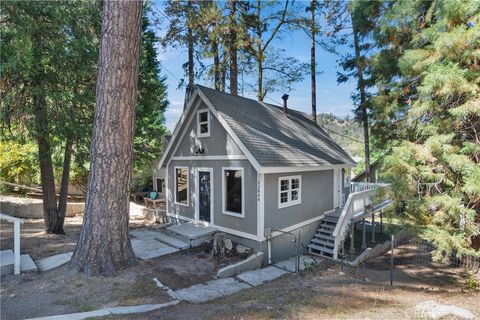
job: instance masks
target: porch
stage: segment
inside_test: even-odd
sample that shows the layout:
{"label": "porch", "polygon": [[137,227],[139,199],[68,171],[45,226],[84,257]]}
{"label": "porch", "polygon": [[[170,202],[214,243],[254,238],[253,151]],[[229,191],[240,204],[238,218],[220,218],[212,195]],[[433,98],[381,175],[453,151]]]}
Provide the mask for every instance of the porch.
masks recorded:
{"label": "porch", "polygon": [[343,207],[337,208],[333,211],[326,214],[320,222],[318,229],[308,246],[310,254],[337,259],[339,255],[344,253],[344,244],[348,235],[351,238],[349,252],[355,253],[354,241],[355,223],[362,221],[362,249],[367,248],[366,239],[366,218],[371,218],[372,238],[372,243],[375,243],[375,218],[378,214],[380,221],[380,228],[383,228],[383,216],[382,211],[391,204],[391,200],[385,194],[390,184],[380,183],[357,183],[351,183],[351,191]]}

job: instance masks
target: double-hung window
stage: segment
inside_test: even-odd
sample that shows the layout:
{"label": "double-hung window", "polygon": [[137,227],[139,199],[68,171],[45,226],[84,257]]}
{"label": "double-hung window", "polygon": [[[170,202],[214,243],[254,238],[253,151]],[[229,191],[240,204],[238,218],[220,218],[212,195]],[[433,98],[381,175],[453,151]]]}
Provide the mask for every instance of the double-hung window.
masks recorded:
{"label": "double-hung window", "polygon": [[301,203],[301,175],[296,175],[298,176],[279,177],[278,202],[278,208],[284,208],[289,206],[296,205]]}
{"label": "double-hung window", "polygon": [[185,206],[189,206],[189,196],[188,192],[189,184],[189,180],[188,167],[175,167],[175,203]]}
{"label": "double-hung window", "polygon": [[204,137],[209,137],[210,135],[210,121],[209,110],[207,109],[202,109],[204,110],[199,110],[197,113],[197,137],[201,138]]}
{"label": "double-hung window", "polygon": [[224,214],[244,218],[244,172],[243,168],[223,168],[222,185],[223,192],[222,196],[223,212]]}

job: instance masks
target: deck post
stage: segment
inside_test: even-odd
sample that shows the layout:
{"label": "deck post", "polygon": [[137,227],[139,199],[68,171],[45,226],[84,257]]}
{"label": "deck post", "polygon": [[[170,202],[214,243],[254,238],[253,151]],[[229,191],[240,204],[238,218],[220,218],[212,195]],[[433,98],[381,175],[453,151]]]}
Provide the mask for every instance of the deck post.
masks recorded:
{"label": "deck post", "polygon": [[367,248],[366,239],[366,231],[365,218],[363,218],[362,221],[362,242],[361,249],[363,250]]}
{"label": "deck post", "polygon": [[350,229],[350,246],[349,253],[351,254],[355,254],[354,237],[354,235],[355,223],[352,223]]}
{"label": "deck post", "polygon": [[371,220],[372,226],[372,245],[375,245],[376,241],[375,243],[375,213],[372,213],[372,222]]}
{"label": "deck post", "polygon": [[18,221],[14,221],[14,274],[16,275],[20,274],[20,222]]}

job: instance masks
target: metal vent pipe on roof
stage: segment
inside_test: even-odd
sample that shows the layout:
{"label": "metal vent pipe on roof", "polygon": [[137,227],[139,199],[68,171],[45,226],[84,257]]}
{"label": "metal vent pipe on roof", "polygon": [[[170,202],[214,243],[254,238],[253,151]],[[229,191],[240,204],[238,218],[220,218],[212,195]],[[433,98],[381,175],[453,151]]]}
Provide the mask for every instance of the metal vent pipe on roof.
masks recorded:
{"label": "metal vent pipe on roof", "polygon": [[287,101],[289,97],[289,95],[288,94],[284,94],[282,97],[282,98],[284,102],[284,106],[283,104],[284,110],[284,114],[287,115],[288,115],[288,110]]}

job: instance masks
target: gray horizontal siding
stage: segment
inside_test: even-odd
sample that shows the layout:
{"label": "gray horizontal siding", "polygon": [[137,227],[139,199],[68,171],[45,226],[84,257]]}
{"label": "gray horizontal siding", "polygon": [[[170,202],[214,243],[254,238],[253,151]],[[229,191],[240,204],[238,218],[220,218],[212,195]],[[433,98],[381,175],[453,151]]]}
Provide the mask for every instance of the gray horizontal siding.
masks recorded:
{"label": "gray horizontal siding", "polygon": [[[191,122],[188,127],[180,144],[174,156],[206,156],[239,155],[243,155],[241,151],[217,119],[211,112],[209,113],[210,121],[210,137],[197,138],[197,118],[196,114],[197,110],[194,110],[195,113]],[[207,108],[202,100],[198,110]],[[204,149],[204,153],[200,154],[194,153],[201,147]]]}
{"label": "gray horizontal siding", "polygon": [[[326,170],[322,171],[314,171],[295,173],[265,174],[265,228],[282,229],[303,222],[321,215],[328,211],[333,209],[333,170]],[[278,177],[292,176],[298,175],[302,176],[301,194],[301,204],[279,209],[278,206]]]}
{"label": "gray horizontal siding", "polygon": [[[256,200],[257,190],[257,172],[247,160],[210,160],[198,161],[172,160],[168,168],[168,192],[167,197],[169,212],[193,219],[195,218],[196,203],[195,186],[197,182],[195,178],[195,168],[213,168],[213,201],[214,223],[216,225],[254,235],[257,233],[257,204]],[[240,167],[244,168],[245,189],[245,217],[243,218],[226,215],[222,213],[222,167]],[[175,182],[174,169],[175,166],[189,166],[189,190],[190,202],[188,208],[174,203]]]}

